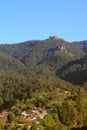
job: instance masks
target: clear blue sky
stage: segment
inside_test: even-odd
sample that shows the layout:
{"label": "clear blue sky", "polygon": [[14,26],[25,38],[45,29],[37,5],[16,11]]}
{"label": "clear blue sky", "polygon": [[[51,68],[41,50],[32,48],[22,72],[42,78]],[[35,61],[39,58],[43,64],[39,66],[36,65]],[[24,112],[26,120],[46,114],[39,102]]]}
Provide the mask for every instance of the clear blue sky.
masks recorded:
{"label": "clear blue sky", "polygon": [[87,40],[87,0],[0,0],[0,43],[15,43],[28,40],[39,39],[45,39],[49,37],[50,36],[56,35],[68,41],[72,41]]}

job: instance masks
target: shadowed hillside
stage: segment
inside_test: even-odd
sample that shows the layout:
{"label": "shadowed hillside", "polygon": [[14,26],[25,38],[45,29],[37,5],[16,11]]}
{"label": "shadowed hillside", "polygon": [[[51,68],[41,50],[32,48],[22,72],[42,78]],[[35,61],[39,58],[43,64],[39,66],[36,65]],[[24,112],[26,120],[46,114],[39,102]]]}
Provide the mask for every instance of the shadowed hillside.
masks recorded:
{"label": "shadowed hillside", "polygon": [[87,82],[87,77],[86,79],[87,75],[87,56],[84,56],[84,58],[82,58],[79,60],[72,61],[65,65],[60,69],[57,71],[57,75],[63,79],[64,79],[73,83],[77,84],[81,84],[85,82]]}

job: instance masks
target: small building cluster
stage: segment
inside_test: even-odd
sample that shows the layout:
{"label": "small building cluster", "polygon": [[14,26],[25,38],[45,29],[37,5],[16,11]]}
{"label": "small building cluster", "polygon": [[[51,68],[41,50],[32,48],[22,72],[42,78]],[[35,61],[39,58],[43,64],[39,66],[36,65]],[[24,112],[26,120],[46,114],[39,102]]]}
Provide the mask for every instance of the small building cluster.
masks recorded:
{"label": "small building cluster", "polygon": [[30,114],[25,111],[24,110],[21,114],[24,118],[25,119],[30,121],[37,120],[37,116],[38,117],[41,119],[45,118],[43,117],[48,113],[45,111],[41,111],[43,112],[36,110],[32,110]]}

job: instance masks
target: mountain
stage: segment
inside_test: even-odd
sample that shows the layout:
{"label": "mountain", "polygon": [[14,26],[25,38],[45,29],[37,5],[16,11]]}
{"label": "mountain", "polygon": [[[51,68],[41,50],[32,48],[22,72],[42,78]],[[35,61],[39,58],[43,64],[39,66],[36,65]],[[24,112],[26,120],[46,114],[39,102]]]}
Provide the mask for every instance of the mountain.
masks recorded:
{"label": "mountain", "polygon": [[[3,60],[2,58],[2,54],[0,60],[5,62],[4,65],[0,66],[0,70],[6,70],[6,67],[10,68],[11,70],[23,72],[24,71],[26,71],[26,73],[30,73],[28,72],[31,71],[37,74],[43,75],[47,67],[47,72],[45,73],[50,73],[55,75],[57,70],[60,69],[66,64],[71,61],[82,58],[83,57],[86,55],[86,50],[83,48],[85,48],[82,43],[74,43],[72,44],[68,42],[63,39],[59,38],[56,36],[52,36],[45,40],[38,40],[28,41],[16,44],[10,44],[0,45],[0,53],[4,53],[3,54],[4,59]],[[9,66],[6,60],[6,56],[8,59],[8,61],[10,65]]]}
{"label": "mountain", "polygon": [[85,52],[86,54],[87,52],[87,40],[83,40],[85,41],[74,42],[72,43],[81,44],[82,45]]}
{"label": "mountain", "polygon": [[[66,41],[63,39],[56,36],[51,36],[47,39],[43,40],[33,40],[15,44],[1,44],[0,47],[0,111],[6,110],[11,112],[6,113],[3,120],[0,118],[0,122],[3,121],[4,120],[4,123],[0,124],[0,129],[22,129],[22,127],[23,126],[19,126],[20,122],[25,125],[23,129],[27,129],[29,122],[22,116],[20,112],[26,111],[32,114],[32,110],[40,110],[41,115],[45,110],[47,113],[45,117],[41,120],[38,115],[37,118],[35,113],[36,120],[33,122],[31,121],[32,128],[36,129],[36,127],[45,130],[52,129],[59,130],[57,129],[65,130],[72,129],[87,128],[87,77],[87,41],[75,42],[71,43]],[[39,124],[36,124],[36,121],[39,121]]]}

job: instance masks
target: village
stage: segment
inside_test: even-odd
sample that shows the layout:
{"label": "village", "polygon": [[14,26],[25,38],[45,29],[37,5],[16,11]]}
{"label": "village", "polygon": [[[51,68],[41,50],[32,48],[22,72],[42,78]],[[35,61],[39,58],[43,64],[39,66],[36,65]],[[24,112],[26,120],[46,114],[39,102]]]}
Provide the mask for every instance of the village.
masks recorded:
{"label": "village", "polygon": [[33,108],[35,109],[31,110],[31,112],[28,112],[24,110],[24,111],[19,110],[19,108],[17,108],[13,111],[3,110],[0,114],[0,121],[1,119],[3,123],[4,119],[6,119],[7,117],[7,121],[5,122],[10,123],[8,120],[10,119],[8,119],[10,116],[15,116],[19,119],[18,124],[21,128],[22,127],[24,126],[26,121],[30,123],[34,121],[35,121],[36,124],[39,124],[39,120],[37,119],[43,119],[45,115],[49,114],[44,110],[44,111],[40,108],[36,109],[38,108]]}
{"label": "village", "polygon": [[[27,126],[27,130],[31,130],[32,125],[34,122],[37,126],[38,130],[41,129],[39,128],[44,126],[40,124],[42,123],[40,122],[43,122],[47,115],[48,117],[51,116],[52,116],[52,119],[54,114],[55,116],[55,112],[57,115],[57,111],[54,108],[46,109],[39,107],[34,107],[31,109],[21,109],[18,107],[14,105],[15,106],[11,106],[13,107],[9,109],[5,109],[0,112],[0,127],[2,127],[6,126],[6,127],[11,129],[11,128],[15,127],[20,128],[17,130],[20,130],[26,126]],[[55,92],[54,90],[54,94],[57,93],[55,94],[60,94],[60,96],[65,95],[66,95],[66,96],[71,94],[70,91],[65,89],[66,90],[62,90],[59,88],[57,88]],[[9,130],[8,128],[7,130]]]}

